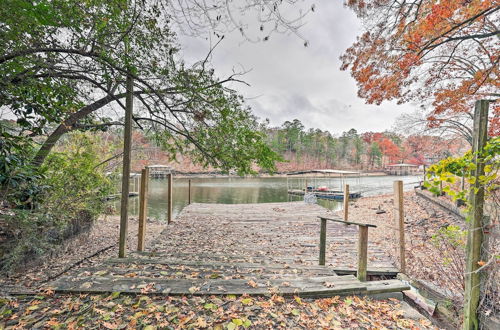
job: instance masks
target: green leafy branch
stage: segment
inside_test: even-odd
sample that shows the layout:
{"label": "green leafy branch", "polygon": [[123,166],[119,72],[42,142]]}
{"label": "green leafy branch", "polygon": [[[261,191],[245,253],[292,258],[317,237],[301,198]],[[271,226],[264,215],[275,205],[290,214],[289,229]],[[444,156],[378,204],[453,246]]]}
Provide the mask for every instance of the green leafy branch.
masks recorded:
{"label": "green leafy branch", "polygon": [[[451,197],[454,201],[461,200],[466,202],[470,193],[478,193],[478,188],[474,186],[478,179],[480,185],[484,187],[486,198],[500,187],[498,179],[498,172],[500,168],[500,137],[494,137],[489,140],[484,148],[474,154],[470,151],[460,157],[452,158],[454,157],[447,158],[431,166],[428,170],[426,174],[427,179],[425,185],[431,192],[437,195],[444,193]],[[473,175],[473,171],[477,169],[476,158],[479,163],[485,164],[484,169],[485,173],[477,178]],[[463,189],[451,186],[457,183],[459,178],[463,178],[467,184]]]}

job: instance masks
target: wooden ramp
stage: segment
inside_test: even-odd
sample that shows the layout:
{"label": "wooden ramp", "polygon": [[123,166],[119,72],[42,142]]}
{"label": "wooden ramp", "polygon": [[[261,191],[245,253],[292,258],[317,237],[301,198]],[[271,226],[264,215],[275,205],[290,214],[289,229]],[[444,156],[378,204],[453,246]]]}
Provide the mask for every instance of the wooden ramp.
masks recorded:
{"label": "wooden ramp", "polygon": [[[148,294],[183,295],[218,295],[235,294],[264,295],[275,294],[320,297],[339,295],[366,295],[407,290],[407,286],[398,280],[385,280],[361,282],[352,275],[342,275],[355,273],[357,228],[343,224],[329,224],[327,238],[327,266],[318,266],[319,221],[318,216],[332,216],[330,212],[317,205],[308,205],[302,202],[287,203],[245,204],[193,204],[185,208],[177,218],[156,240],[147,252],[136,252],[123,259],[113,258],[96,267],[81,269],[48,284],[59,292],[124,292]],[[368,274],[385,275],[394,275],[398,272],[378,247],[371,244],[368,251],[369,259]]]}

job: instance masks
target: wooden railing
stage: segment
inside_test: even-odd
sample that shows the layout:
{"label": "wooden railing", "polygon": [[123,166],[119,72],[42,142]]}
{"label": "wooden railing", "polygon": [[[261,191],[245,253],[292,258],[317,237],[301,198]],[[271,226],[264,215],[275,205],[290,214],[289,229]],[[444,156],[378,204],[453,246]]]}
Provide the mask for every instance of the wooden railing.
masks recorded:
{"label": "wooden railing", "polygon": [[[137,251],[144,251],[145,245],[146,230],[146,226],[148,203],[148,193],[149,179],[151,175],[151,167],[146,166],[141,172],[140,188],[139,195],[139,203],[140,207],[139,212],[139,219],[138,240]],[[167,224],[171,224],[173,217],[173,175],[171,172],[166,174],[167,180],[167,189],[168,193],[167,200],[167,215],[166,213]]]}
{"label": "wooden railing", "polygon": [[327,221],[342,223],[346,225],[357,225],[359,230],[358,249],[358,255],[357,278],[361,281],[366,281],[367,275],[367,257],[368,235],[368,228],[371,227],[375,228],[378,226],[370,224],[345,221],[339,218],[337,219],[327,218],[323,217],[319,217],[321,221],[320,232],[320,244],[319,261],[319,265],[325,265],[326,253],[326,237]]}

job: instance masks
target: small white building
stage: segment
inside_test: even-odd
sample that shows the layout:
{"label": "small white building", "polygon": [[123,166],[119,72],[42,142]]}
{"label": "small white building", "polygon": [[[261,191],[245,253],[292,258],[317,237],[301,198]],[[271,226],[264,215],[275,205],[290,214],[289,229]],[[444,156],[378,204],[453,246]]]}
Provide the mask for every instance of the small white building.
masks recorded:
{"label": "small white building", "polygon": [[391,175],[413,175],[418,174],[419,170],[419,166],[418,165],[402,163],[403,164],[399,164],[387,165],[386,168],[386,173],[390,174]]}

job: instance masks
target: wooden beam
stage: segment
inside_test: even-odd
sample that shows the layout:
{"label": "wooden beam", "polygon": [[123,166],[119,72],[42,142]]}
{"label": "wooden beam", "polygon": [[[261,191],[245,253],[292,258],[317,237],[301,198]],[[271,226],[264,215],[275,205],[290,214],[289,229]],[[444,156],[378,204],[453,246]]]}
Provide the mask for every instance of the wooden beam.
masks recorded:
{"label": "wooden beam", "polygon": [[358,280],[362,281],[366,281],[367,277],[367,257],[368,235],[368,226],[359,226],[358,229],[359,229],[358,252],[358,259],[357,276]]}
{"label": "wooden beam", "polygon": [[133,105],[133,80],[131,76],[127,74],[126,85],[126,94],[125,117],[124,137],[123,156],[122,181],[121,203],[120,220],[119,249],[119,257],[124,258],[126,254],[126,242],[128,230],[128,203],[129,199],[130,177],[131,150]]}
{"label": "wooden beam", "polygon": [[354,225],[370,227],[376,228],[377,226],[372,224],[362,223],[355,222],[345,221],[339,218],[335,219],[331,218],[319,217],[317,217],[323,220],[335,222],[343,223],[347,225]]}
{"label": "wooden beam", "polygon": [[343,210],[343,217],[344,221],[348,221],[348,217],[349,199],[349,186],[350,185],[346,184],[344,186],[344,191]]}
{"label": "wooden beam", "polygon": [[474,184],[471,187],[471,193],[469,199],[471,205],[468,224],[469,224],[466,251],[465,293],[464,302],[464,318],[463,329],[479,329],[479,321],[477,315],[477,309],[479,304],[481,287],[480,282],[479,262],[481,258],[481,248],[483,241],[484,190],[484,186],[480,182],[479,176],[484,176],[484,163],[478,153],[482,151],[487,141],[487,131],[489,103],[487,100],[478,100],[475,105],[473,131],[473,144],[472,148],[473,156],[473,163],[476,164],[476,169],[471,172],[472,176],[476,179]]}
{"label": "wooden beam", "polygon": [[145,167],[147,168],[142,169],[141,174],[141,180],[139,200],[140,204],[139,213],[138,242],[137,251],[144,251],[145,241],[147,213],[148,190],[149,182],[149,168]]}
{"label": "wooden beam", "polygon": [[405,246],[404,223],[404,215],[403,192],[403,181],[398,180],[393,182],[394,192],[394,216],[396,232],[397,250],[398,255],[399,253],[400,265],[400,272],[405,273],[406,266],[405,251]]}
{"label": "wooden beam", "polygon": [[320,233],[320,244],[319,261],[319,265],[325,265],[326,257],[326,233],[327,219],[325,218],[321,218]]}
{"label": "wooden beam", "polygon": [[173,193],[172,195],[173,189],[173,174],[171,173],[170,172],[167,176],[167,185],[168,185],[167,189],[168,193],[167,202],[167,222],[169,225],[172,221],[172,208],[172,201]]}

